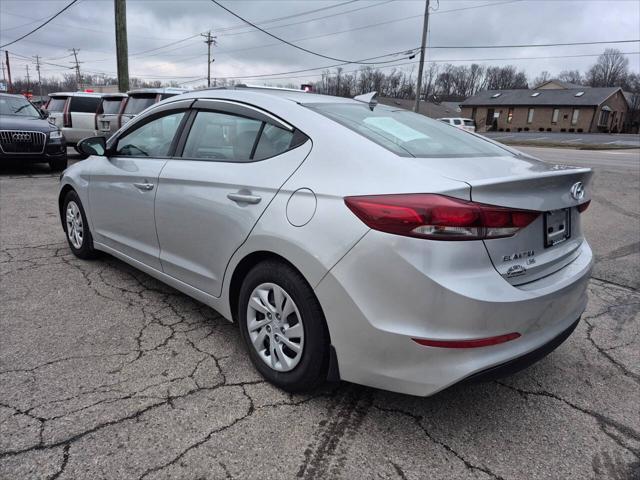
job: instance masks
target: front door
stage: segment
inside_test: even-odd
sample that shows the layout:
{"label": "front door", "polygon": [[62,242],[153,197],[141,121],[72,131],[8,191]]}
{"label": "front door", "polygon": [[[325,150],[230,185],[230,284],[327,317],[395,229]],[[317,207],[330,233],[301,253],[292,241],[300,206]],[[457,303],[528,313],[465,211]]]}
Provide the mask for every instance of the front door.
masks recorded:
{"label": "front door", "polygon": [[161,270],[159,258],[159,245],[155,227],[154,206],[159,176],[175,146],[174,138],[185,115],[185,110],[164,112],[125,132],[117,140],[117,144],[112,147],[114,154],[109,157],[101,157],[92,170],[89,191],[89,204],[93,230],[94,240],[153,268]]}
{"label": "front door", "polygon": [[306,137],[289,126],[249,108],[227,102],[218,107],[214,101],[198,101],[194,106],[199,107],[188,135],[183,141],[182,158],[170,159],[161,173],[156,201],[156,224],[161,249],[160,258],[164,272],[198,289],[215,296],[220,296],[224,273],[231,256],[246,239],[259,218],[285,181],[304,160],[310,151],[311,144]]}

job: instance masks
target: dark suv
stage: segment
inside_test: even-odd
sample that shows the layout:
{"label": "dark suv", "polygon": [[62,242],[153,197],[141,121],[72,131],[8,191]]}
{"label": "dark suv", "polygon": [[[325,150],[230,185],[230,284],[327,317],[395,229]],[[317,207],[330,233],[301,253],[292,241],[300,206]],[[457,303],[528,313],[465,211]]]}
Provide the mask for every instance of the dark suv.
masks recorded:
{"label": "dark suv", "polygon": [[48,163],[53,171],[65,170],[67,164],[66,141],[59,128],[49,123],[42,112],[35,107],[23,96],[0,93],[0,163],[9,160],[17,160],[30,163]]}

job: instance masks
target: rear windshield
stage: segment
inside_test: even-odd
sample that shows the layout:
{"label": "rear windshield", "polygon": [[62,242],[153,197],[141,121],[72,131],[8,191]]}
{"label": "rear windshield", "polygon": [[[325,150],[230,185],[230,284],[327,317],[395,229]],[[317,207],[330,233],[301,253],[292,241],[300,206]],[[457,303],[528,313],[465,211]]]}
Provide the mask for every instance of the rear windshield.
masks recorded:
{"label": "rear windshield", "polygon": [[474,126],[474,121],[472,120],[464,120],[464,125],[467,126]]}
{"label": "rear windshield", "polygon": [[154,93],[150,95],[140,96],[130,96],[124,111],[125,114],[137,114],[141,112],[148,107],[154,104],[156,96]]}
{"label": "rear windshield", "polygon": [[70,103],[70,111],[80,113],[96,113],[101,100],[101,98],[99,97],[72,96]]}
{"label": "rear windshield", "polygon": [[380,105],[376,106],[373,111],[366,104],[346,103],[331,103],[329,104],[306,104],[307,107],[333,120],[401,156],[428,157],[464,157],[513,155],[506,150],[460,129],[449,126],[419,114]]}
{"label": "rear windshield", "polygon": [[48,111],[53,112],[63,112],[67,97],[52,97],[49,102],[47,108]]}
{"label": "rear windshield", "polygon": [[105,98],[103,101],[103,114],[118,114],[121,104],[122,98]]}

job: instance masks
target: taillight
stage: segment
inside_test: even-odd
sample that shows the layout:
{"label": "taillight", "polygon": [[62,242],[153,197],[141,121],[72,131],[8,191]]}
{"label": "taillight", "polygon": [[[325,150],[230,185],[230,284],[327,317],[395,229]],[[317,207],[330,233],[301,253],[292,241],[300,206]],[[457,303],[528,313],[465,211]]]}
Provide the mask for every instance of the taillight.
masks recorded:
{"label": "taillight", "polygon": [[588,201],[584,203],[577,206],[579,213],[584,213],[582,212],[586,211],[590,204],[591,200],[588,200]]}
{"label": "taillight", "polygon": [[527,226],[541,214],[537,211],[519,210],[498,206],[487,205],[436,194],[399,194],[393,195],[358,196],[345,198],[345,202],[349,209],[368,226],[373,229],[392,234],[436,240],[475,240],[507,237],[512,236],[521,229]]}

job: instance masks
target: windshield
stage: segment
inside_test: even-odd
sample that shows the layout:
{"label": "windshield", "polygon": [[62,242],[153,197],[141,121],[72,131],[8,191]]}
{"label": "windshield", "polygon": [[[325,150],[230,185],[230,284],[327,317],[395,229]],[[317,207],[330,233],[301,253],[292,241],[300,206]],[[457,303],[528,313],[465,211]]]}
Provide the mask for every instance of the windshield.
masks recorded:
{"label": "windshield", "polygon": [[117,114],[120,109],[122,98],[105,98],[103,101],[103,114]]}
{"label": "windshield", "polygon": [[372,111],[366,104],[346,103],[332,103],[328,104],[306,104],[308,108],[328,117],[374,142],[401,156],[428,157],[447,157],[512,156],[507,150],[450,125],[412,112],[379,105]]}
{"label": "windshield", "polygon": [[148,107],[154,104],[156,95],[154,94],[150,95],[140,96],[130,96],[126,105],[124,112],[126,114],[137,114],[141,112]]}
{"label": "windshield", "polygon": [[36,118],[40,118],[41,116],[38,110],[29,102],[24,98],[8,96],[0,96],[0,115],[8,115],[29,117]]}

